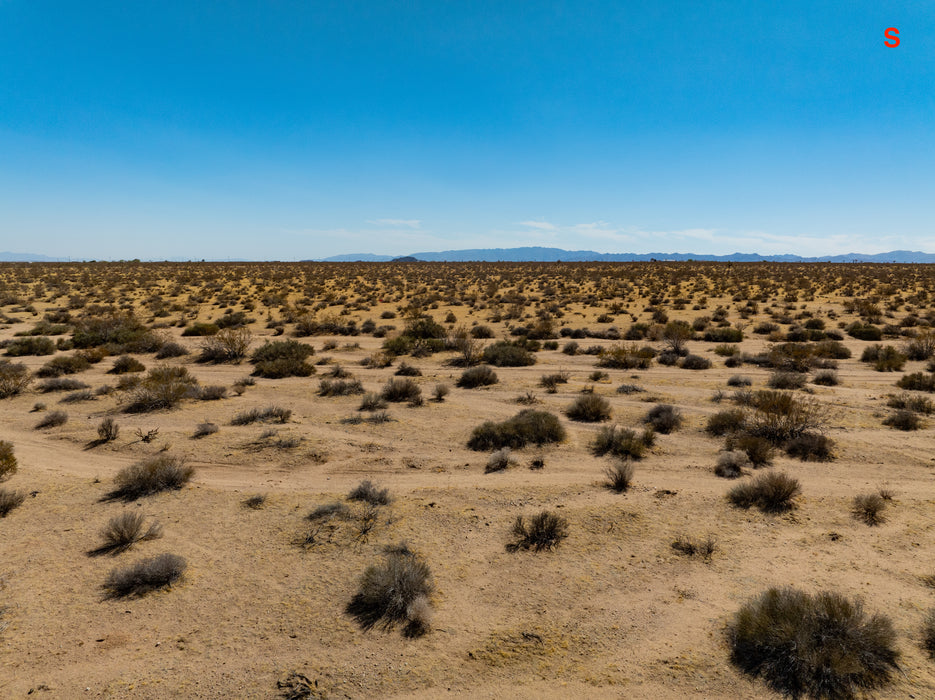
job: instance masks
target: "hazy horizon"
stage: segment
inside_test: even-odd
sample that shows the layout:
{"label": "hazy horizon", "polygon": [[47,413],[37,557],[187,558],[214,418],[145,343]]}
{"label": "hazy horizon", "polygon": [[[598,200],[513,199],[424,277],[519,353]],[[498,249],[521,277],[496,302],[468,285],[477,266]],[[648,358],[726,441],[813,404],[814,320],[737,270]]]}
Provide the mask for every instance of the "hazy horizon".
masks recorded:
{"label": "hazy horizon", "polygon": [[[85,6],[46,1],[3,0],[0,8],[0,250],[82,259],[315,259],[344,254],[406,255],[423,251],[540,246],[607,253],[790,254],[810,256],[909,250],[935,252],[930,186],[935,180],[935,7],[888,2],[764,3],[585,2],[533,5],[346,2],[128,5],[111,1]],[[900,46],[884,46],[886,28],[899,28]]]}

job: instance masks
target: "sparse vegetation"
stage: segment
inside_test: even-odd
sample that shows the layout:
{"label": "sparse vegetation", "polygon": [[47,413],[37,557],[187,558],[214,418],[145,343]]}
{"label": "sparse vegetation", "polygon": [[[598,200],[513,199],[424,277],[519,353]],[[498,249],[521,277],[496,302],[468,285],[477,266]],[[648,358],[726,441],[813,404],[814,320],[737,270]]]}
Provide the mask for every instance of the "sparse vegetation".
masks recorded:
{"label": "sparse vegetation", "polygon": [[527,520],[522,515],[517,517],[510,532],[514,539],[507,546],[507,551],[529,550],[538,551],[554,549],[560,542],[568,536],[568,523],[566,519],[555,513],[548,511],[542,511]]}
{"label": "sparse vegetation", "polygon": [[728,494],[728,500],[735,506],[745,509],[755,506],[764,513],[779,513],[790,510],[795,506],[794,499],[801,491],[799,481],[782,472],[772,471],[767,471],[741,483],[730,490]]}
{"label": "sparse vegetation", "polygon": [[612,414],[611,408],[609,402],[601,396],[591,393],[579,395],[570,406],[566,408],[565,412],[569,419],[582,422],[600,422],[609,420]]}
{"label": "sparse vegetation", "polygon": [[138,597],[155,590],[170,587],[181,579],[187,567],[187,563],[183,557],[167,553],[140,560],[125,568],[114,569],[110,572],[102,586],[107,598]]}
{"label": "sparse vegetation", "polygon": [[104,554],[115,555],[130,549],[135,543],[157,539],[162,536],[162,527],[154,521],[144,530],[145,517],[141,512],[125,511],[110,520],[101,533],[102,544],[88,554],[93,556]]}
{"label": "sparse vegetation", "polygon": [[387,630],[398,623],[404,623],[403,634],[408,637],[422,636],[430,629],[431,599],[433,588],[430,569],[423,559],[403,546],[387,553],[382,563],[371,565],[365,570],[359,581],[358,591],[345,610],[367,631],[380,623]]}
{"label": "sparse vegetation", "polygon": [[184,458],[165,454],[158,454],[144,459],[120,470],[114,478],[115,489],[105,497],[109,500],[119,499],[126,501],[132,501],[142,497],[168,490],[178,490],[194,476],[194,468],[186,464]]}
{"label": "sparse vegetation", "polygon": [[514,449],[520,449],[531,443],[539,446],[563,441],[566,436],[565,429],[554,415],[547,412],[533,409],[524,409],[511,418],[499,423],[489,421],[474,429],[468,443],[469,448],[476,451],[489,451],[507,447]]}

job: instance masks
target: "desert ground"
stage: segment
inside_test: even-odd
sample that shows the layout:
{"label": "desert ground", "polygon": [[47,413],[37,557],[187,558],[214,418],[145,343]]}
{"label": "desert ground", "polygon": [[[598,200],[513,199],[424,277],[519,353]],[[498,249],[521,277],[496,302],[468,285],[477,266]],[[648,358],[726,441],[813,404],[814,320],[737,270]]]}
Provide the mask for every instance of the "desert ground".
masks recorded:
{"label": "desert ground", "polygon": [[[671,263],[605,264],[268,263],[125,263],[0,265],[0,440],[9,444],[15,463],[0,488],[23,499],[0,519],[0,696],[12,698],[448,697],[483,698],[775,698],[782,694],[731,662],[731,622],[740,607],[772,586],[841,593],[891,621],[899,660],[875,698],[935,698],[935,664],[926,648],[926,619],[935,603],[935,458],[932,423],[935,275],[928,266]],[[350,608],[367,568],[390,559],[425,563],[431,578],[417,633],[408,634],[406,617],[367,626]],[[113,572],[164,552],[184,558],[184,573],[170,585],[122,593],[105,587]],[[178,487],[140,494],[120,490],[122,469],[160,459],[194,469]],[[798,492],[775,508],[740,503],[728,493],[769,473],[797,479]],[[126,511],[160,525],[162,535],[102,554],[102,529]],[[509,430],[483,423],[505,421],[525,410],[551,413],[562,433],[518,446]],[[537,549],[520,546],[513,525],[544,510],[564,520],[566,535]],[[790,395],[801,423],[776,427],[765,399]],[[365,480],[388,493],[385,504],[347,498]],[[489,365],[497,383],[461,387],[463,373]],[[668,419],[647,434],[646,414],[661,404]],[[632,476],[618,491],[608,487],[608,469]],[[402,401],[380,399],[389,382],[397,382]],[[629,428],[627,447],[599,446]],[[118,426],[116,437],[98,431],[107,418]],[[498,435],[515,447],[498,455]]]}

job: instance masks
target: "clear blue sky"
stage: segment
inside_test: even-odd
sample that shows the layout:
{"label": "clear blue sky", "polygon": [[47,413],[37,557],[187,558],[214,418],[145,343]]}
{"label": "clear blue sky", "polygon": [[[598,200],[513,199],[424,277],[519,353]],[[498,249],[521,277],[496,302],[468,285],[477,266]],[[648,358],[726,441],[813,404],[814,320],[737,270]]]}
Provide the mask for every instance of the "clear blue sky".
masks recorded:
{"label": "clear blue sky", "polygon": [[[935,2],[626,1],[608,2],[337,1],[175,2],[0,0],[0,250],[82,258],[209,258],[300,259],[359,252],[397,254],[458,248],[539,245],[610,252],[742,252],[820,254],[914,249],[935,252]],[[884,47],[886,27],[899,28],[900,46]]]}

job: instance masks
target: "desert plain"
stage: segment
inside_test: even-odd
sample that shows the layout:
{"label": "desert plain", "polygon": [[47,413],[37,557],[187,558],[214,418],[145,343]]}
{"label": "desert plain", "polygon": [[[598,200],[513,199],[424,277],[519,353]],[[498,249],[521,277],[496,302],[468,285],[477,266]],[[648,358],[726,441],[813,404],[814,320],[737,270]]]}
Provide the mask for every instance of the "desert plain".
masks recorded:
{"label": "desert plain", "polygon": [[[150,263],[0,264],[0,370],[9,381],[0,405],[0,439],[10,445],[16,465],[0,486],[22,499],[0,519],[0,697],[70,698],[464,697],[469,698],[775,698],[777,691],[731,662],[730,627],[739,608],[772,586],[841,593],[891,621],[899,661],[875,698],[935,698],[935,664],[926,648],[925,621],[935,603],[935,456],[931,414],[935,276],[928,265],[713,263],[527,264],[357,263]],[[406,619],[365,624],[350,608],[367,569],[396,554],[423,562],[431,573],[419,633],[407,634]],[[115,570],[166,552],[184,559],[184,573],[169,585],[123,595],[102,587]],[[474,432],[486,421],[505,422],[525,410],[554,415],[562,434],[506,450]],[[156,458],[194,469],[179,487],[141,495],[118,491],[121,470]],[[773,509],[738,503],[728,492],[767,473],[783,473],[799,485],[791,500]],[[124,551],[99,552],[107,523],[129,510],[160,526],[162,536],[135,542]],[[565,536],[538,548],[517,546],[514,524],[544,511],[564,521]],[[760,391],[790,396],[806,417],[800,431],[771,435]],[[752,461],[733,437],[730,421],[759,429]],[[347,498],[365,480],[387,503]],[[478,366],[497,382],[472,386],[461,377]],[[616,450],[600,443],[628,429],[635,444]],[[608,488],[608,469],[630,475],[622,489]],[[175,376],[177,392],[161,395],[160,377]]]}

